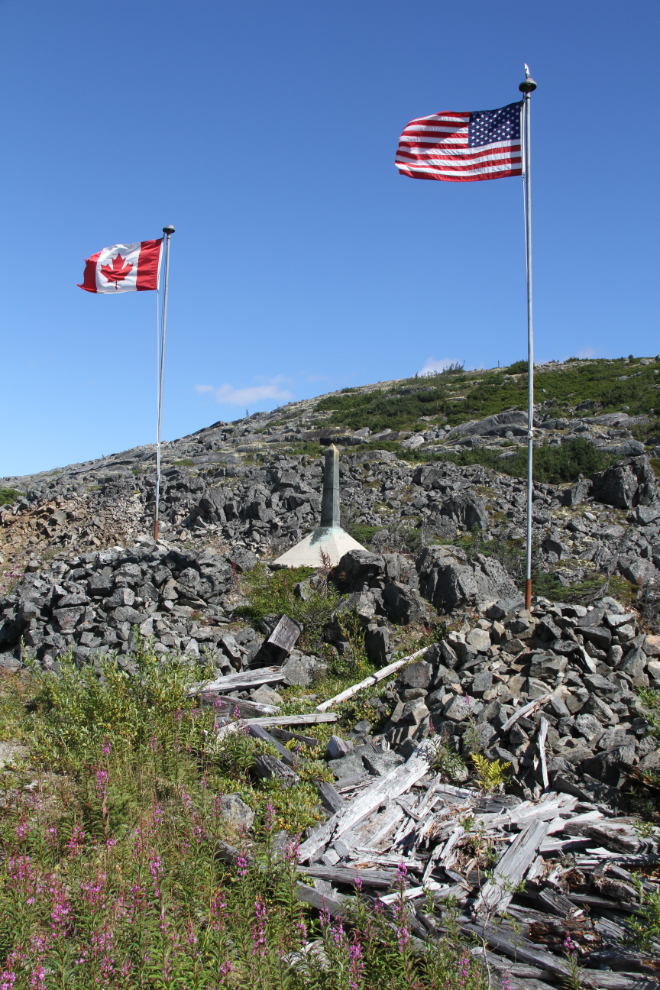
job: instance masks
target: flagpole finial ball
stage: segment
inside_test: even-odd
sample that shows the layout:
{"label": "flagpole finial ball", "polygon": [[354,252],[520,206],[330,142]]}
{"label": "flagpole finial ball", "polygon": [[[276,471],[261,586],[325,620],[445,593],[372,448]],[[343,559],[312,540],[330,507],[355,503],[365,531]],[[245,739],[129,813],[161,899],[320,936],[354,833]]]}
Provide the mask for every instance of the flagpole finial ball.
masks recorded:
{"label": "flagpole finial ball", "polygon": [[167,234],[168,236],[174,233],[175,229],[172,225],[168,225],[163,228],[163,233]]}
{"label": "flagpole finial ball", "polygon": [[531,77],[527,77],[519,86],[519,90],[524,94],[528,94],[532,92],[537,88],[537,84]]}

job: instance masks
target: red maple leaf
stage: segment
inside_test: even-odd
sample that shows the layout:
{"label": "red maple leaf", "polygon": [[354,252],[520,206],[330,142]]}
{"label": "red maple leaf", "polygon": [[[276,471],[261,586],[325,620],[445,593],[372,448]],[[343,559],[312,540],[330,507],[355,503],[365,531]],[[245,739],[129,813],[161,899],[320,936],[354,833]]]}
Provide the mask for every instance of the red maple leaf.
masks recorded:
{"label": "red maple leaf", "polygon": [[112,267],[108,265],[101,266],[100,270],[103,276],[110,282],[114,282],[116,289],[119,282],[125,279],[132,271],[133,265],[128,265],[124,266],[125,259],[119,252],[116,257],[112,258]]}

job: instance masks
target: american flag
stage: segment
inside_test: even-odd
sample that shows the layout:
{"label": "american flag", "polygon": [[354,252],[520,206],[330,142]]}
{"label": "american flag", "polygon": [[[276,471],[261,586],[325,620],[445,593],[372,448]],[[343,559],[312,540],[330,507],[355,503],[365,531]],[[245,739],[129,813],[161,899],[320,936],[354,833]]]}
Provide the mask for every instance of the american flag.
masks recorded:
{"label": "american flag", "polygon": [[400,139],[395,163],[401,174],[413,178],[460,182],[475,181],[522,175],[521,126],[521,101],[492,111],[468,112],[442,112],[411,121],[405,128]]}

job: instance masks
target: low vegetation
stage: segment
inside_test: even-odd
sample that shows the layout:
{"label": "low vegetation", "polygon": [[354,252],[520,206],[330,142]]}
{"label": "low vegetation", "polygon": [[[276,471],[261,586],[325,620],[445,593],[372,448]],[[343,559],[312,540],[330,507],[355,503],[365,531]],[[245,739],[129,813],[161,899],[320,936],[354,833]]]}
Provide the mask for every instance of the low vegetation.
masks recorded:
{"label": "low vegetation", "polygon": [[[535,448],[533,456],[533,473],[535,481],[552,484],[573,483],[581,473],[586,476],[605,469],[616,460],[616,456],[600,450],[583,438],[576,438],[560,445]],[[428,463],[439,461],[451,461],[459,465],[479,464],[510,476],[526,480],[527,475],[528,453],[526,447],[519,447],[509,457],[502,457],[500,452],[483,448],[468,449],[458,454],[444,454],[416,451],[404,452],[400,455],[405,459]]]}
{"label": "low vegetation", "polygon": [[5,488],[0,488],[0,506],[12,503],[18,499],[22,493],[13,489]]}
{"label": "low vegetation", "polygon": [[[218,745],[213,743],[214,708],[198,706],[187,689],[210,672],[186,658],[170,657],[165,664],[145,649],[137,655],[137,671],[132,677],[112,659],[102,661],[100,669],[78,670],[64,657],[59,678],[34,670],[29,677],[5,674],[0,684],[0,737],[14,741],[0,775],[3,793],[0,809],[0,986],[9,990],[94,987],[151,990],[170,988],[246,988],[305,990],[396,990],[410,988],[482,990],[486,983],[482,970],[460,938],[450,913],[444,940],[423,947],[412,937],[404,866],[394,883],[395,903],[388,907],[363,897],[358,885],[343,922],[315,916],[296,897],[296,850],[303,828],[316,820],[317,797],[310,779],[289,787],[253,780],[249,770],[256,755],[268,748],[239,730]],[[251,835],[231,824],[223,813],[223,794],[237,794],[257,815]]]}
{"label": "low vegetation", "polygon": [[[511,408],[525,409],[527,405],[527,361],[520,361],[508,368],[467,372],[453,369],[451,373],[420,377],[397,382],[395,386],[366,392],[359,390],[345,391],[320,400],[316,408],[332,412],[328,424],[356,429],[367,426],[376,431],[388,428],[394,430],[424,428],[429,425],[421,417],[430,417],[453,425],[495,414]],[[535,401],[553,403],[552,410],[558,417],[580,404],[583,414],[603,413],[625,409],[632,415],[646,413],[660,405],[659,378],[654,367],[640,364],[633,359],[621,359],[612,361],[571,359],[562,366],[538,370],[535,375]]]}

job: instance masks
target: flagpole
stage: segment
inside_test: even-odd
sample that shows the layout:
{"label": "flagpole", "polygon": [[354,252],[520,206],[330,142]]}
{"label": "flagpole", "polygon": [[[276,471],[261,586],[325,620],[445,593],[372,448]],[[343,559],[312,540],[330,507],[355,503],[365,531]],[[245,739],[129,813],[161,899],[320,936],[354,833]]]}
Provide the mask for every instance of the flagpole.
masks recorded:
{"label": "flagpole", "polygon": [[530,76],[528,66],[525,65],[526,79],[518,86],[523,95],[523,128],[524,160],[523,164],[525,195],[525,230],[527,285],[528,358],[528,456],[527,479],[527,528],[525,606],[528,611],[531,607],[532,581],[531,577],[532,559],[533,448],[534,385],[532,293],[532,238],[531,215],[531,169],[530,120],[531,94],[538,86]]}
{"label": "flagpole", "polygon": [[160,350],[160,366],[158,400],[157,431],[156,489],[155,498],[154,540],[158,540],[159,509],[160,481],[160,455],[163,387],[164,366],[168,289],[170,236],[176,231],[171,224],[163,228],[163,232],[166,236],[165,271],[164,294],[162,328]]}

